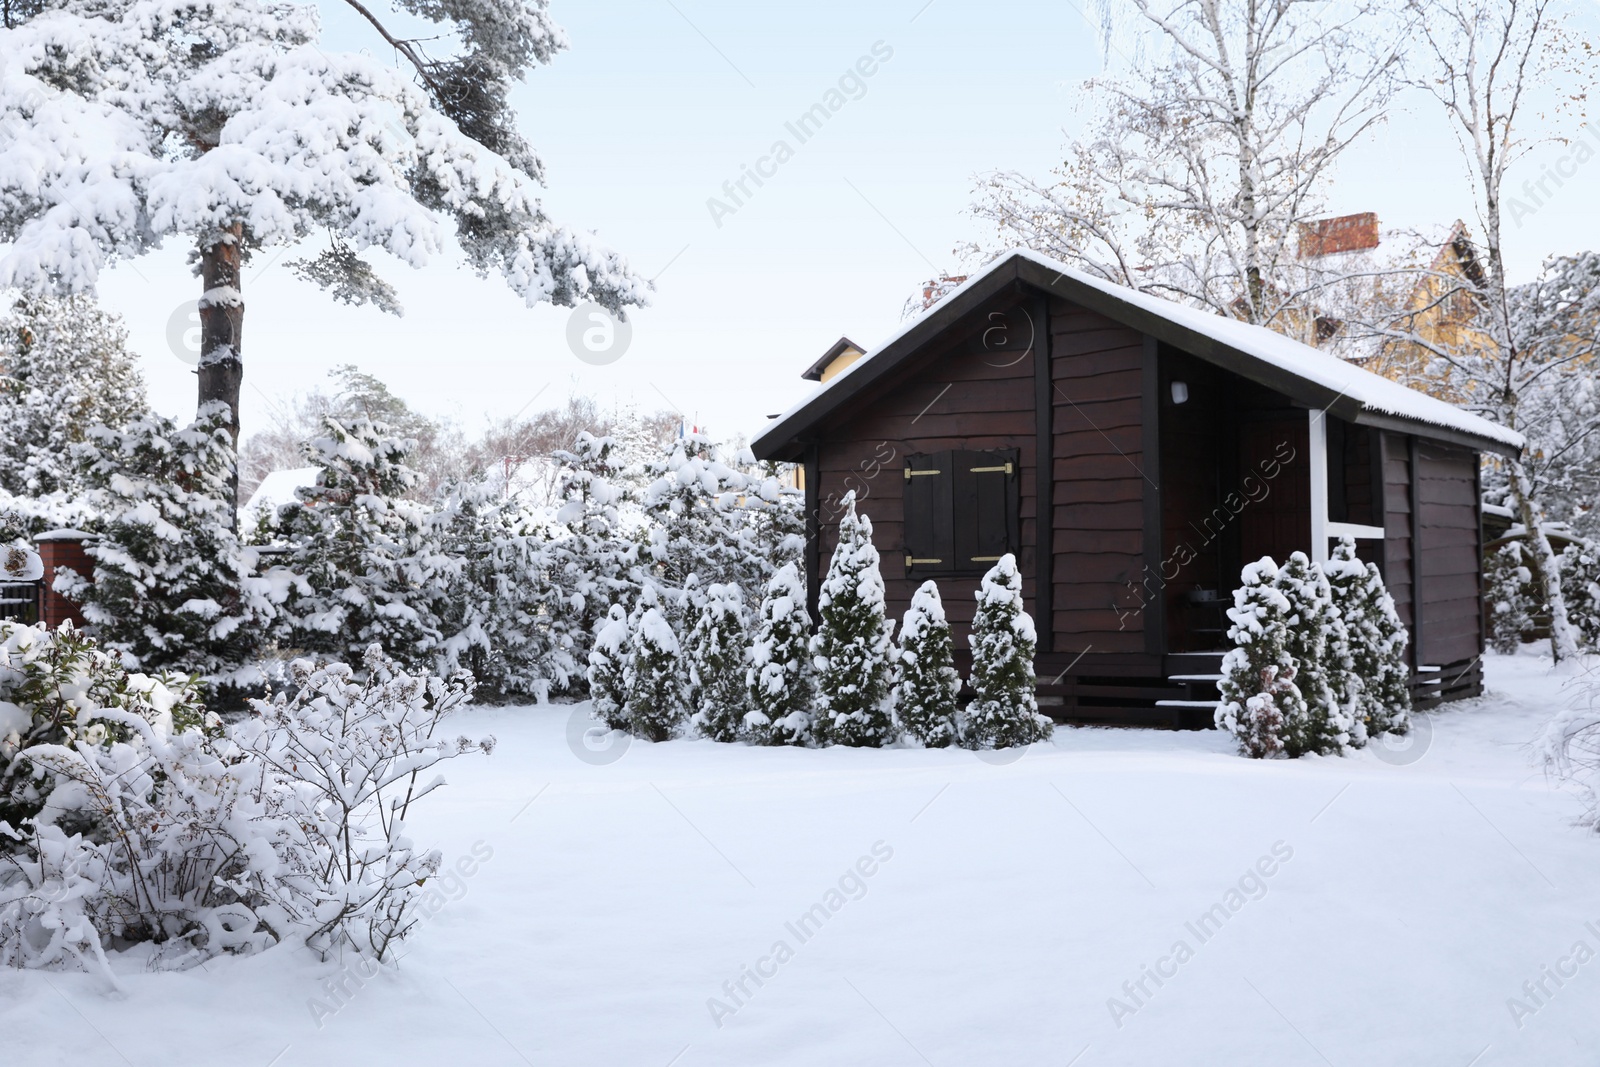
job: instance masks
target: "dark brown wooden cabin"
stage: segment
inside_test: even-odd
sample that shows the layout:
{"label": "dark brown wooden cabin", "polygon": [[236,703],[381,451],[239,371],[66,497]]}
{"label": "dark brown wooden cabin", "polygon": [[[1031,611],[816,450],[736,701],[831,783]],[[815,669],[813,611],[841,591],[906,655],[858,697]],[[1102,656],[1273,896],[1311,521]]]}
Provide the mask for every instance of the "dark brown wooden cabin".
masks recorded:
{"label": "dark brown wooden cabin", "polygon": [[802,463],[809,518],[807,571],[813,607],[847,492],[873,521],[892,615],[904,611],[919,583],[934,578],[964,651],[979,578],[1004,551],[1016,553],[1039,638],[1036,671],[1043,708],[1063,720],[1209,726],[1231,595],[1244,562],[1302,551],[1322,560],[1336,536],[1354,536],[1362,557],[1377,562],[1412,637],[1415,694],[1420,705],[1480,693],[1483,643],[1479,455],[1518,452],[1517,434],[1269,331],[1127,290],[1024,251],[998,260],[762,431],[751,445],[757,457]]}

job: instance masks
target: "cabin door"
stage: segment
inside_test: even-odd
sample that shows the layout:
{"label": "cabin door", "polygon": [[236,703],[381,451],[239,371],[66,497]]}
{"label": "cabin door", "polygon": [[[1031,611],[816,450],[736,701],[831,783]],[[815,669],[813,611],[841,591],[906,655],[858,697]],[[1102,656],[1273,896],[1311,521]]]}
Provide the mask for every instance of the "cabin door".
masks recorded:
{"label": "cabin door", "polygon": [[1262,414],[1242,420],[1238,429],[1237,499],[1228,503],[1238,507],[1238,564],[1231,576],[1236,587],[1239,567],[1269,555],[1280,565],[1291,552],[1311,550],[1308,414],[1303,409]]}

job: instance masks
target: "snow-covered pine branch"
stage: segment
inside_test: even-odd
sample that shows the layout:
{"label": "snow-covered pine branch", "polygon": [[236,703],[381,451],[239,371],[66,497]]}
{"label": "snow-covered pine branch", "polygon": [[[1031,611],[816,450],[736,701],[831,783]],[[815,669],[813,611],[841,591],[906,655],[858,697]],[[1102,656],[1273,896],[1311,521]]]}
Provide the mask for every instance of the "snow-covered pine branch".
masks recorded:
{"label": "snow-covered pine branch", "polygon": [[377,247],[415,268],[454,246],[479,274],[496,273],[530,306],[546,301],[567,306],[589,298],[614,310],[646,302],[649,286],[615,251],[548,218],[536,192],[541,167],[513,127],[504,89],[534,63],[546,61],[563,43],[540,0],[405,6],[459,35],[460,50],[401,71],[364,54],[325,51],[315,7],[263,0],[170,7],[159,0],[54,0],[0,35],[0,239],[11,246],[0,262],[0,285],[71,292],[90,291],[109,262],[141,256],[174,236],[193,243],[201,286],[200,401],[222,400],[235,438],[242,366],[243,262],[256,250],[297,244],[320,231],[331,235],[338,256],[318,259],[309,275],[320,281],[349,280],[346,297],[379,293],[358,254]]}

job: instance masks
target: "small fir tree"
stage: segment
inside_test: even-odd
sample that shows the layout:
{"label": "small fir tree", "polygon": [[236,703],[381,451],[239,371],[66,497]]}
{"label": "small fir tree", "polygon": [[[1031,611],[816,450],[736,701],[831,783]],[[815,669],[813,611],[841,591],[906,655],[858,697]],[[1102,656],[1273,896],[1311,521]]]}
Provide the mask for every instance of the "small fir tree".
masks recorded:
{"label": "small fir tree", "polygon": [[1385,732],[1403,734],[1409,731],[1411,707],[1411,669],[1408,654],[1410,635],[1400,619],[1392,597],[1386,588],[1377,565],[1367,563],[1369,593],[1367,599],[1376,641],[1374,674],[1365,685],[1372,698],[1372,719],[1368,727],[1369,736],[1377,736]]}
{"label": "small fir tree", "polygon": [[1563,593],[1569,615],[1583,647],[1590,652],[1600,647],[1600,546],[1588,540],[1570,543],[1560,555],[1560,568]]}
{"label": "small fir tree", "polygon": [[592,716],[614,730],[628,730],[626,669],[630,646],[630,634],[627,614],[619,603],[611,606],[607,617],[601,624],[588,656],[588,679],[592,704]]}
{"label": "small fir tree", "polygon": [[[1362,737],[1375,737],[1395,729],[1403,732],[1409,711],[1409,672],[1404,661],[1406,637],[1376,566],[1357,559],[1353,540],[1343,537],[1324,567],[1335,607],[1339,610],[1347,635],[1348,666],[1354,703],[1349,706]],[[1398,660],[1394,646],[1397,633],[1399,637]]]}
{"label": "small fir tree", "polygon": [[140,669],[179,668],[218,682],[240,682],[274,610],[267,580],[250,575],[247,556],[234,533],[230,491],[234,458],[223,405],[207,405],[193,424],[181,429],[159,415],[134,421],[125,432],[97,426],[77,452],[96,510],[106,517],[102,536],[85,547],[94,565],[92,575],[78,575],[64,567],[58,574],[55,589],[81,602],[93,636],[105,647],[126,654]]}
{"label": "small fir tree", "polygon": [[956,740],[960,677],[953,663],[953,642],[936,583],[929,579],[918,589],[902,621],[896,655],[899,677],[895,692],[896,713],[906,733],[925,748],[946,748]]}
{"label": "small fir tree", "polygon": [[1516,652],[1523,640],[1534,628],[1535,604],[1530,593],[1533,583],[1533,574],[1525,560],[1523,543],[1513,539],[1486,556],[1484,577],[1486,598],[1490,606],[1488,644],[1497,652],[1510,655]]}
{"label": "small fir tree", "polygon": [[1356,636],[1350,629],[1359,623],[1357,616],[1367,583],[1365,565],[1356,558],[1354,540],[1343,536],[1329,559],[1313,568],[1327,588],[1333,622],[1326,628],[1326,648],[1324,659],[1326,679],[1334,697],[1333,705],[1348,724],[1349,742],[1352,747],[1363,748],[1368,738],[1368,710],[1367,675],[1358,669],[1356,661]]}
{"label": "small fir tree", "polygon": [[838,541],[819,595],[819,627],[810,644],[819,680],[818,708],[814,731],[819,742],[862,747],[890,744],[897,736],[890,703],[890,654],[892,623],[887,619],[879,555],[872,543],[872,525],[869,516],[857,515],[853,491],[845,496]]}
{"label": "small fir tree", "polygon": [[1333,604],[1326,576],[1301,552],[1296,551],[1277,572],[1274,582],[1290,604],[1286,648],[1297,669],[1295,681],[1306,703],[1306,714],[1299,718],[1290,716],[1286,723],[1285,751],[1293,758],[1306,753],[1335,754],[1352,742],[1354,725],[1351,714],[1341,702],[1340,674],[1344,668],[1340,658],[1349,641]]}
{"label": "small fir tree", "polygon": [[1307,705],[1296,683],[1297,666],[1288,649],[1292,605],[1277,583],[1278,568],[1272,559],[1265,557],[1243,568],[1240,587],[1234,591],[1234,606],[1228,610],[1230,625],[1228,636],[1234,647],[1224,656],[1220,686],[1221,701],[1215,716],[1216,725],[1237,739],[1242,753],[1253,758],[1270,758],[1286,753],[1289,724],[1307,719]]}
{"label": "small fir tree", "polygon": [[717,741],[734,742],[744,735],[744,717],[746,709],[745,666],[749,645],[742,594],[738,586],[730,584],[712,584],[706,591],[705,599],[688,639],[686,658],[691,722],[700,734]]}
{"label": "small fir tree", "polygon": [[547,549],[550,583],[560,608],[553,622],[563,641],[570,643],[578,662],[586,661],[591,642],[605,623],[611,606],[632,601],[640,587],[638,548],[623,532],[622,510],[629,502],[616,458],[616,442],[610,437],[580,432],[571,450],[556,452],[553,457],[560,469],[558,492],[562,501],[555,515],[556,528]]}
{"label": "small fir tree", "polygon": [[326,434],[306,444],[307,462],[320,468],[315,486],[297,490],[298,502],[280,508],[277,531],[293,548],[290,566],[300,580],[283,613],[288,646],[360,664],[369,645],[378,643],[388,656],[409,667],[431,668],[441,640],[439,615],[462,563],[443,552],[438,521],[427,507],[405,498],[417,475],[404,463],[409,442],[391,436],[384,425],[360,417],[346,424],[331,416],[324,420]]}
{"label": "small fir tree", "polygon": [[753,740],[767,744],[804,744],[811,736],[813,691],[809,649],[811,622],[807,609],[805,585],[798,567],[790,562],[779,569],[767,583],[760,607],[745,677],[751,708],[745,716],[745,726]]}
{"label": "small fir tree", "polygon": [[460,562],[437,613],[442,638],[438,671],[447,675],[466,668],[476,677],[478,698],[544,702],[552,692],[568,691],[581,683],[581,670],[572,633],[575,615],[550,579],[550,528],[543,516],[527,510],[516,497],[504,498],[485,482],[450,485],[436,517],[445,554]]}
{"label": "small fir tree", "polygon": [[0,489],[33,498],[59,492],[80,493],[84,487],[81,468],[74,462],[73,447],[88,439],[91,428],[104,425],[119,431],[148,416],[145,387],[137,368],[138,356],[126,348],[126,332],[119,317],[100,309],[94,297],[86,293],[59,297],[21,295],[8,311],[0,311],[0,427]]}
{"label": "small fir tree", "polygon": [[984,576],[976,596],[978,607],[969,641],[974,656],[970,681],[975,697],[967,707],[961,731],[961,745],[972,749],[1009,748],[1049,740],[1053,732],[1053,721],[1038,712],[1033,662],[1036,649],[1036,634],[1033,619],[1026,613],[1015,556],[1007,552]]}
{"label": "small fir tree", "polygon": [[624,674],[628,728],[633,735],[653,741],[665,741],[674,736],[686,715],[685,699],[680,678],[680,646],[663,609],[660,596],[653,585],[646,584],[628,621],[630,641]]}

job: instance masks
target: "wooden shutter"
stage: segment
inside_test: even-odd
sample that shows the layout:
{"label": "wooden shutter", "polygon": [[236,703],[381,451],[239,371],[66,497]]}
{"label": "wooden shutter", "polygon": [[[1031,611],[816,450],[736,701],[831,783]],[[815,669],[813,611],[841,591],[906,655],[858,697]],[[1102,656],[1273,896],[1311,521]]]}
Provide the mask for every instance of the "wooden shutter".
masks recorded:
{"label": "wooden shutter", "polygon": [[956,567],[952,522],[953,452],[943,452],[906,456],[903,478],[905,568],[908,576],[928,576],[951,573]]}
{"label": "wooden shutter", "polygon": [[983,573],[1005,553],[1018,551],[1020,456],[1016,449],[992,451],[959,451],[954,453],[953,526],[956,567],[960,572]]}

